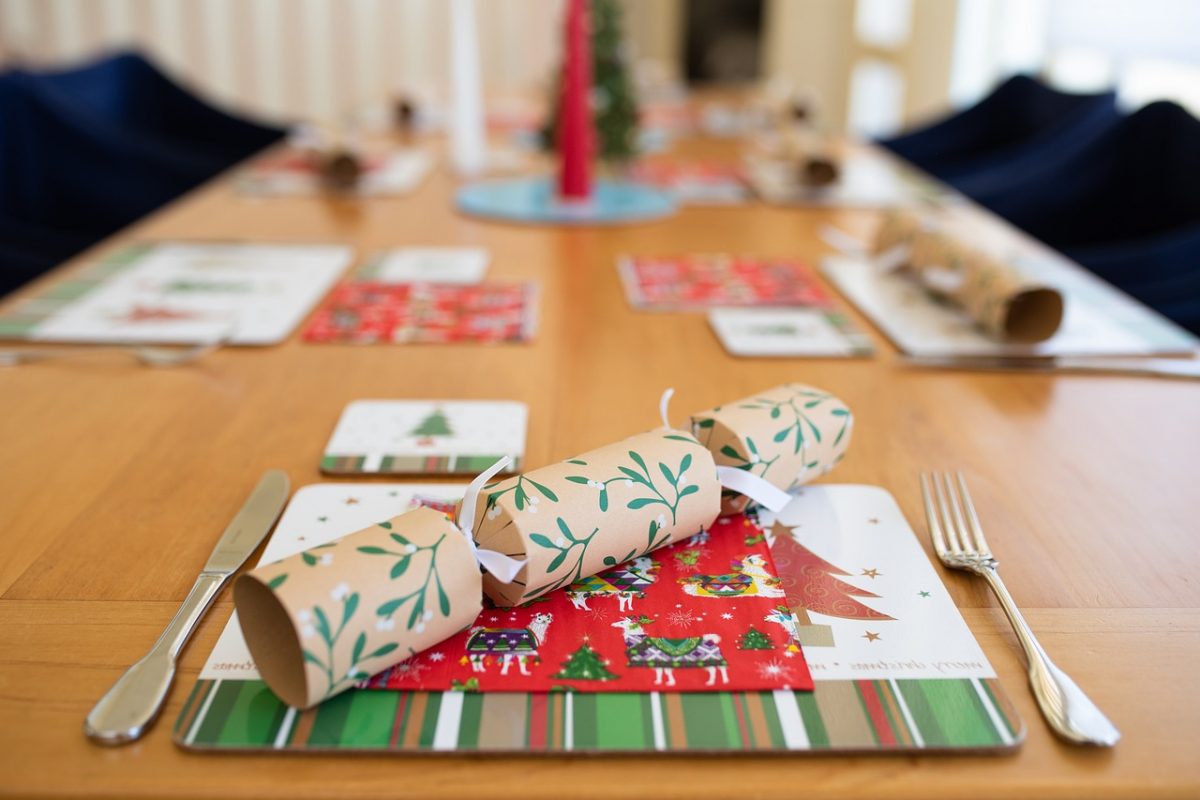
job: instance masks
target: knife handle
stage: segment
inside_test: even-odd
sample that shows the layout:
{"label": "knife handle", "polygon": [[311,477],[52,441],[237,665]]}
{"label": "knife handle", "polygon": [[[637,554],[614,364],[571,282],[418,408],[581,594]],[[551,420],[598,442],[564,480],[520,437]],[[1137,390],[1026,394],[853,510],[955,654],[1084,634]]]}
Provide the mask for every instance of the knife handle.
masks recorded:
{"label": "knife handle", "polygon": [[92,709],[85,722],[85,733],[90,739],[101,744],[118,745],[137,740],[147,731],[156,718],[172,683],[176,667],[176,659],[196,625],[219,592],[229,575],[203,571],[173,618],[149,652],[126,671]]}

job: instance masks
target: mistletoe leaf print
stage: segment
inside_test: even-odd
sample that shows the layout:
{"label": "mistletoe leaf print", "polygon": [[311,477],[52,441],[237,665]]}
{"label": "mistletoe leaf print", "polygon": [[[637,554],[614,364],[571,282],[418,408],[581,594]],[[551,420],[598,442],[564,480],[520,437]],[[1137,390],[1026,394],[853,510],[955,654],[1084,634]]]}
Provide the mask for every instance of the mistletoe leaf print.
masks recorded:
{"label": "mistletoe leaf print", "polygon": [[340,627],[344,627],[357,609],[359,601],[359,593],[353,593],[347,600],[343,608],[343,615]]}
{"label": "mistletoe leaf print", "polygon": [[[330,614],[318,604],[308,612],[301,612],[299,618],[303,626],[301,633],[303,639],[319,638],[324,647],[324,658],[308,647],[302,647],[303,660],[315,666],[324,673],[326,688],[323,696],[328,697],[340,690],[344,684],[355,682],[368,674],[358,665],[363,661],[368,639],[365,631],[359,632],[351,649],[348,665],[343,672],[336,663],[337,645],[357,611],[360,603],[359,592],[352,592],[345,583],[340,583],[329,593],[332,599],[341,604],[340,623],[335,631],[329,624]],[[390,645],[386,644],[366,657],[371,658]],[[395,650],[396,644],[390,644],[391,648]]]}
{"label": "mistletoe leaf print", "polygon": [[[505,494],[512,492],[514,505],[518,511],[523,511],[528,507],[531,513],[535,513],[537,504],[542,498],[555,503],[559,502],[557,494],[548,487],[522,475],[516,477],[512,485],[506,488],[488,494],[484,509],[490,511]],[[526,482],[538,493],[532,496],[525,487]],[[499,486],[500,482],[485,486],[485,490]]]}
{"label": "mistletoe leaf print", "polygon": [[331,630],[325,612],[319,607],[315,607],[313,611],[317,621],[317,630],[323,638],[328,642],[331,637]]}
{"label": "mistletoe leaf print", "polygon": [[[584,476],[568,476],[566,480],[598,489],[598,505],[601,511],[607,511],[609,504],[609,486],[615,482],[623,482],[629,487],[640,486],[649,491],[650,495],[631,499],[625,504],[628,509],[635,510],[658,504],[665,506],[669,511],[673,523],[675,522],[679,503],[683,497],[699,491],[694,485],[691,491],[685,491],[687,484],[686,470],[692,465],[692,454],[685,454],[681,460],[676,474],[666,463],[658,462],[657,467],[666,485],[661,489],[655,483],[653,476],[643,456],[631,449],[628,454],[636,468],[626,465],[617,465],[618,474],[598,481]],[[694,445],[693,439],[683,439]]]}
{"label": "mistletoe leaf print", "polygon": [[583,563],[589,545],[599,531],[598,527],[586,536],[580,536],[574,533],[562,517],[557,517],[556,522],[561,536],[554,540],[543,534],[530,533],[530,541],[545,549],[557,551],[547,566],[545,572],[547,579],[570,558],[574,558],[574,562],[565,574],[559,578],[527,591],[526,594],[531,598],[556,589],[579,580],[582,576]]}
{"label": "mistletoe leaf print", "polygon": [[382,603],[376,608],[375,613],[378,618],[376,626],[382,630],[390,629],[394,624],[393,616],[411,601],[412,605],[406,623],[407,630],[416,629],[418,633],[423,632],[427,622],[433,617],[433,610],[427,610],[427,596],[432,585],[437,594],[438,609],[443,616],[449,616],[451,605],[442,583],[438,563],[438,550],[447,537],[443,534],[431,545],[418,546],[399,534],[393,532],[390,537],[404,546],[400,552],[377,546],[359,546],[358,551],[365,554],[388,556],[396,559],[389,571],[389,579],[396,580],[407,574],[419,554],[428,553],[428,560],[425,564],[426,571],[420,584],[412,591]]}
{"label": "mistletoe leaf print", "polygon": [[532,480],[533,479],[527,479],[530,484],[542,494],[547,499],[553,502],[558,502],[558,498],[556,494],[547,487],[542,484]]}
{"label": "mistletoe leaf print", "polygon": [[755,398],[751,403],[741,406],[750,409],[769,409],[769,416],[773,419],[786,419],[790,416],[789,424],[775,433],[772,438],[775,443],[784,443],[790,436],[793,440],[793,454],[799,454],[805,445],[805,426],[816,443],[821,443],[821,432],[806,412],[816,408],[832,399],[832,395],[808,390],[799,390],[791,397],[785,400],[776,401],[768,398]]}
{"label": "mistletoe leaf print", "polygon": [[[747,453],[744,455],[731,445],[724,445],[720,452],[727,457],[738,462],[734,466],[740,469],[756,474],[760,477],[764,477],[775,462],[779,459],[778,455],[770,459],[764,459],[760,456],[759,449],[751,437],[746,437]],[[788,431],[784,431],[784,437],[777,436],[775,441],[782,441]]]}
{"label": "mistletoe leaf print", "polygon": [[843,438],[849,426],[851,417],[848,408],[839,408],[831,411],[831,415],[842,418],[843,422],[833,442],[835,446],[839,444]]}
{"label": "mistletoe leaf print", "polygon": [[399,645],[394,642],[389,642],[377,648],[366,657],[371,658],[377,658],[388,654],[398,649]]}
{"label": "mistletoe leaf print", "polygon": [[411,562],[411,556],[406,555],[394,564],[390,572],[389,578],[393,579],[398,578],[406,572]]}
{"label": "mistletoe leaf print", "polygon": [[281,573],[270,580],[267,584],[268,588],[272,590],[277,589],[284,584],[288,577],[288,573]]}
{"label": "mistletoe leaf print", "polygon": [[327,566],[332,564],[333,555],[331,553],[319,554],[313,551],[336,547],[337,542],[331,542],[315,546],[301,553],[302,562],[307,566],[311,567],[318,566]]}

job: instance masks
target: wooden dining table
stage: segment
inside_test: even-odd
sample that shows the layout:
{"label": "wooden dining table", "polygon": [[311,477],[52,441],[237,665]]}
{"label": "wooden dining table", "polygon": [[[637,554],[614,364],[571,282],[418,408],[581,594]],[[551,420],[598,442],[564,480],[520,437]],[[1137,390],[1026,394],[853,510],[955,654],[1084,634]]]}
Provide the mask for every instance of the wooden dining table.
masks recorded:
{"label": "wooden dining table", "polygon": [[[418,190],[401,197],[246,197],[225,174],[44,277],[42,285],[62,280],[89,260],[136,240],[334,242],[352,245],[359,258],[377,249],[411,244],[472,245],[490,250],[494,278],[533,280],[540,285],[539,324],[533,342],[513,345],[362,346],[303,343],[297,334],[276,347],[227,347],[183,368],[148,369],[123,356],[100,354],[0,370],[0,797],[493,797],[506,793],[532,798],[801,797],[921,798],[1200,797],[1200,702],[1187,693],[1200,665],[1200,383],[1146,378],[927,370],[906,366],[864,317],[848,312],[875,339],[876,356],[850,359],[735,358],[725,353],[701,314],[637,312],[626,303],[613,262],[623,253],[740,252],[816,261],[829,251],[817,235],[824,222],[866,236],[878,217],[874,211],[772,206],[690,207],[664,221],[603,228],[499,225],[456,214],[452,197],[461,180],[442,166]],[[118,748],[96,746],[83,737],[83,717],[117,677],[149,648],[183,599],[221,531],[266,469],[283,468],[295,487],[325,480],[318,469],[323,446],[344,405],[359,398],[467,398],[523,400],[530,410],[526,465],[539,466],[654,426],[663,387],[674,386],[678,413],[713,406],[791,380],[817,385],[845,399],[858,419],[847,459],[824,482],[875,484],[892,492],[928,552],[918,478],[921,470],[963,469],[1006,581],[1049,654],[1082,686],[1125,734],[1113,750],[1070,746],[1051,735],[1031,697],[1017,640],[982,580],[936,567],[1028,728],[1023,746],[1007,755],[469,756],[465,755],[201,754],[178,749],[169,730],[233,606],[227,592],[219,598],[190,643],[160,722],[143,740]],[[736,142],[695,136],[677,143],[681,156],[734,159]]]}

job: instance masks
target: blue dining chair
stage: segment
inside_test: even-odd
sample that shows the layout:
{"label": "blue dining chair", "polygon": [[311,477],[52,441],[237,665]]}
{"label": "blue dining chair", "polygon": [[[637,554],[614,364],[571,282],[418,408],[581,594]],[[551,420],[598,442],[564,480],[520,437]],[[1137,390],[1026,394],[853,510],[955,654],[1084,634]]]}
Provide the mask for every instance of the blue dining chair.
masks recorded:
{"label": "blue dining chair", "polygon": [[976,197],[980,203],[1191,330],[1200,327],[1200,285],[1200,121],[1177,104],[1158,101],[1144,107],[1082,147],[1065,150],[1032,172]]}
{"label": "blue dining chair", "polygon": [[23,73],[0,73],[0,294],[6,292],[201,183],[210,174],[208,159],[196,158],[152,139],[131,134],[66,103],[27,80]]}
{"label": "blue dining chair", "polygon": [[972,107],[913,131],[878,142],[884,147],[970,196],[999,180],[1004,181],[1039,166],[1046,157],[1087,142],[1121,120],[1114,93],[1074,94],[1055,90],[1028,76],[1017,75],[1004,82],[987,97]]}
{"label": "blue dining chair", "polygon": [[287,133],[284,129],[234,116],[212,106],[172,80],[141,55],[133,52],[121,52],[80,67],[63,70],[31,73],[30,77],[44,88],[122,130],[158,140],[202,158],[210,159],[213,174],[280,140]]}

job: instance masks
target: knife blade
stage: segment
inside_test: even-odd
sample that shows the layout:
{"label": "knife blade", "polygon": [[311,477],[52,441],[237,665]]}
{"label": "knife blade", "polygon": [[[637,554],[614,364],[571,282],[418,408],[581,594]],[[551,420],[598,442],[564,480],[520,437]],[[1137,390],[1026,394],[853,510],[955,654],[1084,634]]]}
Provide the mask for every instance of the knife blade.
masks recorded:
{"label": "knife blade", "polygon": [[901,361],[912,366],[948,369],[1001,371],[1062,372],[1146,376],[1196,380],[1200,378],[1200,359],[1188,358],[1138,358],[1132,357],[1110,358],[1088,357],[1022,356],[902,356]]}
{"label": "knife blade", "polygon": [[289,493],[289,479],[281,470],[270,470],[264,474],[240,510],[225,530],[187,597],[150,651],[127,670],[97,703],[84,722],[85,734],[93,741],[108,745],[118,745],[134,741],[144,735],[156,718],[173,680],[178,655],[215,598],[232,575],[240,568],[266,537],[278,519]]}

